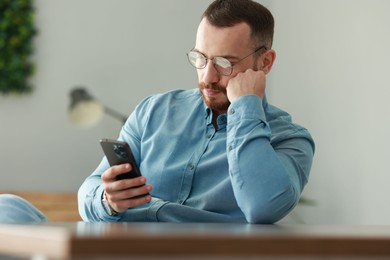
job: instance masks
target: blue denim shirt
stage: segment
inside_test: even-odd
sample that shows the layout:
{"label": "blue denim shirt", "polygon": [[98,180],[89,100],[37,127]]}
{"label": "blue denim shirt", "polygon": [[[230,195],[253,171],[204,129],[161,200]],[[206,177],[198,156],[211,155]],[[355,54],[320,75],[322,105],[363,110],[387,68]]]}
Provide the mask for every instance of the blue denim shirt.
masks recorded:
{"label": "blue denim shirt", "polygon": [[128,210],[116,216],[109,216],[101,202],[103,190],[101,175],[109,166],[105,157],[97,168],[85,181],[79,189],[79,208],[82,218],[86,221],[114,221],[211,222],[273,223],[281,219],[289,213],[297,203],[301,193],[308,180],[314,152],[314,143],[308,131],[302,127],[291,122],[289,114],[269,104],[255,95],[242,96],[231,104],[226,114],[219,115],[217,119],[218,129],[212,125],[212,112],[204,103],[198,89],[191,90],[178,90],[152,96],[143,100],[129,117],[122,129],[118,139],[128,142],[142,173],[153,187],[151,202]]}

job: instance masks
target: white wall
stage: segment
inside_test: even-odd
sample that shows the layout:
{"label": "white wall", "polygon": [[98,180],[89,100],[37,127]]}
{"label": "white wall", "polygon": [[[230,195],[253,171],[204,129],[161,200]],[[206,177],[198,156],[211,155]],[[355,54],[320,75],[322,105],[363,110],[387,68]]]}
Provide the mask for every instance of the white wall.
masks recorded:
{"label": "white wall", "polygon": [[69,92],[74,86],[81,85],[87,87],[93,95],[107,105],[126,114],[130,113],[136,104],[147,95],[175,88],[196,88],[196,75],[187,61],[186,53],[194,44],[196,30],[202,10],[209,4],[206,0],[202,2],[174,0],[154,0],[152,5],[149,1],[107,0],[36,0],[38,34],[36,41],[36,52],[37,72],[33,80],[36,89],[31,96],[21,97],[0,97],[0,134],[1,138],[0,153],[0,190],[45,190],[76,191],[82,182],[94,169],[100,161],[102,154],[98,140],[103,137],[116,138],[121,126],[121,122],[107,116],[97,127],[89,129],[79,129],[70,123],[68,118]]}
{"label": "white wall", "polygon": [[382,0],[326,0],[305,0],[283,1],[273,1],[272,10],[276,18],[275,48],[278,54],[278,60],[271,75],[272,101],[291,112],[297,121],[309,128],[316,141],[317,148],[310,181],[304,195],[316,201],[316,207],[299,207],[296,213],[309,223],[390,224],[390,172],[389,168],[390,148],[390,118],[388,114],[390,110],[389,100],[390,96],[389,62],[390,56],[390,1]]}
{"label": "white wall", "polygon": [[[36,89],[29,97],[0,97],[0,190],[17,190],[76,191],[83,180],[96,166],[102,155],[98,142],[101,137],[116,137],[121,122],[107,116],[97,127],[79,130],[68,121],[69,90],[76,85],[84,85],[104,103],[119,111],[128,114],[141,99],[147,95],[175,88],[196,88],[196,74],[187,62],[185,54],[194,44],[196,30],[201,13],[210,1],[156,0],[152,2],[139,0],[37,0],[37,23],[39,30],[35,59],[39,68],[33,80]],[[317,147],[311,178],[304,195],[316,201],[316,206],[299,206],[294,213],[308,223],[390,224],[390,191],[387,187],[390,179],[387,164],[390,124],[387,114],[389,92],[388,66],[390,55],[390,19],[387,14],[390,9],[390,2],[386,0],[298,0],[292,1],[274,0],[264,2],[275,15],[276,26],[274,47],[278,55],[274,68],[268,79],[268,94],[271,102],[290,112],[297,122],[307,127],[315,138]]]}

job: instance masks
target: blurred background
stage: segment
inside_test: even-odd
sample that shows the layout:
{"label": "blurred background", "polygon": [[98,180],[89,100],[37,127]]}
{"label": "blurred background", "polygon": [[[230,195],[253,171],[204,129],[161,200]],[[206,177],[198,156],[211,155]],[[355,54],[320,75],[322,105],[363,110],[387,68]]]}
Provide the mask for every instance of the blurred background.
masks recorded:
{"label": "blurred background", "polygon": [[[103,156],[98,141],[102,138],[116,138],[123,122],[107,115],[94,127],[80,129],[69,120],[70,91],[75,87],[81,86],[102,103],[126,115],[146,96],[179,88],[189,89],[197,87],[196,71],[188,64],[185,53],[194,46],[196,31],[202,13],[211,1],[156,0],[152,1],[134,0],[36,0],[34,4],[36,9],[35,23],[38,31],[33,58],[37,70],[31,80],[35,90],[29,95],[0,95],[0,191],[77,191],[81,183],[95,168]],[[276,21],[274,47],[277,53],[277,61],[267,79],[267,93],[270,103],[290,112],[296,122],[308,128],[315,139],[317,148],[310,179],[303,196],[314,201],[314,205],[299,205],[286,220],[315,224],[390,224],[389,188],[390,178],[388,159],[390,155],[390,119],[388,115],[390,91],[389,69],[390,47],[390,2],[386,0],[298,0],[292,1],[276,0],[260,1],[272,11]]]}

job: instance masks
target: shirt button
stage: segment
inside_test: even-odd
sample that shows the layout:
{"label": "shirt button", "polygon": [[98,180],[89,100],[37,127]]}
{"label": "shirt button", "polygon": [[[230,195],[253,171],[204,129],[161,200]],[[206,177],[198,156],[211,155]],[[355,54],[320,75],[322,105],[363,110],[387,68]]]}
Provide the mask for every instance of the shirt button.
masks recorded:
{"label": "shirt button", "polygon": [[213,136],[211,134],[207,134],[207,138],[211,138]]}
{"label": "shirt button", "polygon": [[233,150],[233,149],[232,145],[229,145],[228,148],[229,153],[231,150]]}
{"label": "shirt button", "polygon": [[232,108],[229,112],[229,114],[233,115],[235,112],[234,108],[233,110]]}
{"label": "shirt button", "polygon": [[179,200],[179,204],[183,204],[183,200]]}
{"label": "shirt button", "polygon": [[192,164],[190,164],[189,167],[190,170],[194,170],[195,166]]}

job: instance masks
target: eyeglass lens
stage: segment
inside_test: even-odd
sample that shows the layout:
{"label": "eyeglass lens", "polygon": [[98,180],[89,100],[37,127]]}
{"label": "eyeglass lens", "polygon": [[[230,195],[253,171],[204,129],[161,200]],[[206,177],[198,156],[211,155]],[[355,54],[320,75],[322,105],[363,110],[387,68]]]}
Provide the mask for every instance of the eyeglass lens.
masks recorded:
{"label": "eyeglass lens", "polygon": [[[215,57],[209,60],[212,60],[216,70],[223,75],[230,75],[232,72],[232,66],[231,62],[227,59],[222,57]],[[190,51],[188,54],[188,58],[191,64],[198,69],[202,69],[206,67],[207,62],[208,58],[205,57],[205,56],[198,52],[194,51]]]}

